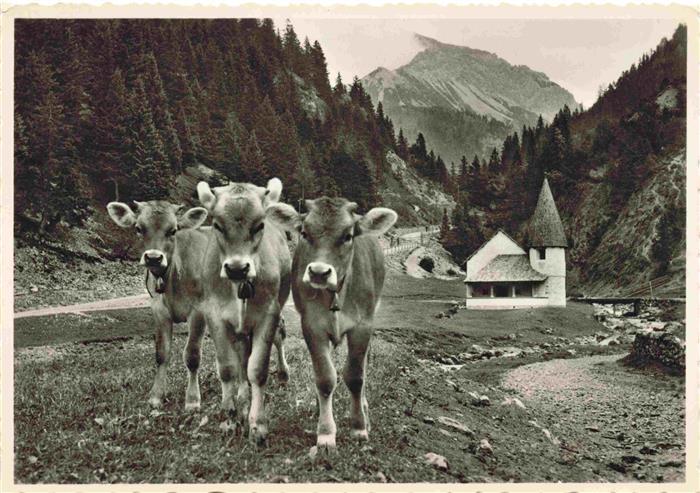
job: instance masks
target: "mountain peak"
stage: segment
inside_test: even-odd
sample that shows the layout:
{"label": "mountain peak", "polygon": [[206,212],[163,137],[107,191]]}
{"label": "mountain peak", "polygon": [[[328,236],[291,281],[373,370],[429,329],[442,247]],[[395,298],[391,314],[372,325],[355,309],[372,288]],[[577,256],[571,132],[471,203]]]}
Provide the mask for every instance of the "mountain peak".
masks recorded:
{"label": "mountain peak", "polygon": [[418,33],[414,33],[414,39],[424,48],[428,50],[434,49],[438,49],[447,45],[435,39],[422,35]]}
{"label": "mountain peak", "polygon": [[468,54],[485,58],[497,59],[498,56],[490,52],[460,45],[445,43],[418,33],[414,33],[414,39],[427,51],[431,51],[449,49],[455,49]]}
{"label": "mountain peak", "polygon": [[[362,79],[363,86],[375,104],[382,101],[385,113],[391,117],[396,127],[402,127],[405,135],[414,135],[421,131],[431,142],[436,151],[449,161],[458,162],[463,154],[472,155],[489,153],[495,142],[501,142],[506,135],[518,130],[524,125],[534,125],[539,114],[548,120],[567,103],[571,108],[576,105],[573,95],[548,79],[546,75],[523,66],[515,66],[492,53],[464,46],[448,44],[414,32],[411,46],[419,49],[410,62],[393,70],[379,67]],[[456,139],[455,128],[461,128],[465,134]]]}

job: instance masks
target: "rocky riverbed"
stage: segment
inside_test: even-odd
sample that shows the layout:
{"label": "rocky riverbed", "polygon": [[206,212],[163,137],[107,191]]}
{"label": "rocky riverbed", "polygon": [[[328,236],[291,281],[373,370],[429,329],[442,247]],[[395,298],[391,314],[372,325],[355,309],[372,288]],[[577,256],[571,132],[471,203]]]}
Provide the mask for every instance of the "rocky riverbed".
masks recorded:
{"label": "rocky riverbed", "polygon": [[[467,350],[454,354],[437,355],[433,360],[444,367],[458,367],[465,364],[495,358],[523,358],[534,355],[564,358],[576,357],[579,347],[612,346],[620,346],[622,350],[630,348],[634,362],[638,365],[647,362],[656,362],[682,374],[684,368],[685,346],[685,320],[669,320],[669,304],[663,301],[645,304],[637,315],[633,315],[633,308],[632,304],[615,306],[599,304],[594,304],[594,317],[604,329],[593,334],[565,337],[553,335],[555,331],[552,327],[543,327],[539,330],[543,337],[543,342],[533,342],[531,337],[524,341],[523,334],[516,332],[492,337],[489,345],[483,344],[472,344]],[[465,309],[464,305],[455,303],[446,310],[435,315],[439,319],[452,318],[461,310]]]}

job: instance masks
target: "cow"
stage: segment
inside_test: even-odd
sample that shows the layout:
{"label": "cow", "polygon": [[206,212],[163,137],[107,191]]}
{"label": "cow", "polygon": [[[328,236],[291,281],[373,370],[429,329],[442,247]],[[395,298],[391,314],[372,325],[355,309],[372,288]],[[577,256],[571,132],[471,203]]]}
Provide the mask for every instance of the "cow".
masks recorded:
{"label": "cow", "polygon": [[[195,411],[201,407],[201,399],[198,377],[201,355],[201,341],[205,331],[205,317],[198,308],[203,293],[201,278],[203,264],[202,259],[212,235],[211,227],[201,227],[208,215],[206,209],[199,207],[192,208],[180,216],[183,206],[164,201],[134,202],[133,210],[126,203],[112,202],[107,205],[108,213],[115,223],[123,228],[132,228],[141,240],[143,248],[139,263],[147,269],[146,286],[152,297],[150,302],[155,324],[155,355],[157,370],[148,401],[151,406],[157,408],[162,406],[166,388],[168,363],[170,359],[173,323],[189,322],[189,333],[183,356],[189,375],[184,408],[188,411]],[[278,358],[277,378],[284,383],[288,380],[288,367],[283,348],[284,326],[275,340]]]}
{"label": "cow", "polygon": [[212,218],[212,238],[204,255],[203,273],[204,285],[203,301],[200,305],[215,345],[218,375],[222,386],[222,408],[241,422],[247,414],[248,434],[251,441],[259,445],[265,445],[268,429],[264,408],[264,390],[267,380],[271,346],[277,330],[281,311],[290,293],[291,256],[283,231],[267,220],[267,208],[278,201],[282,188],[281,180],[272,178],[266,188],[247,183],[232,183],[212,189],[206,182],[200,182],[197,187],[199,200]]}
{"label": "cow", "polygon": [[299,231],[301,238],[294,255],[292,270],[292,294],[295,305],[301,316],[302,332],[310,354],[315,375],[318,408],[317,451],[326,454],[334,453],[336,445],[336,426],[333,415],[332,400],[337,380],[336,370],[331,358],[332,349],[345,337],[348,345],[348,354],[342,377],[352,396],[351,421],[351,435],[358,440],[367,440],[370,426],[365,387],[366,372],[373,317],[378,306],[385,276],[383,253],[378,242],[378,236],[386,232],[397,220],[397,215],[392,209],[374,208],[362,216],[354,213],[358,205],[343,198],[322,197],[315,200],[306,200],[307,214],[300,215],[288,204],[276,204],[268,207],[268,217],[288,231]]}
{"label": "cow", "polygon": [[166,370],[170,359],[173,323],[189,321],[189,337],[183,355],[189,374],[185,403],[185,410],[199,410],[201,400],[198,378],[198,372],[201,350],[201,341],[205,328],[204,316],[195,308],[201,295],[201,255],[209,241],[209,234],[199,228],[207,218],[207,210],[201,207],[191,208],[178,218],[179,213],[183,206],[172,204],[166,201],[155,201],[141,202],[135,201],[133,210],[126,203],[110,202],[107,206],[108,213],[115,223],[123,228],[132,228],[142,241],[143,249],[139,263],[147,269],[146,286],[152,296],[150,303],[155,323],[155,357],[157,369],[154,382],[148,400],[150,405],[156,408],[162,406],[167,380]]}

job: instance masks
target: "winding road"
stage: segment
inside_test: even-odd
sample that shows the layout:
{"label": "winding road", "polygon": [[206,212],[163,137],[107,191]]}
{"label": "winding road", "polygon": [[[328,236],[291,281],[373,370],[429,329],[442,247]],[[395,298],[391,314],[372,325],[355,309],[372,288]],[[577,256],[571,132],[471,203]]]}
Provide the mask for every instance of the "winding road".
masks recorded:
{"label": "winding road", "polygon": [[[150,298],[146,292],[142,294],[96,301],[63,306],[57,306],[14,312],[14,319],[74,313],[84,313],[98,311],[119,310],[148,307]],[[424,228],[407,228],[397,230],[399,237],[407,241],[414,241],[419,240]],[[434,234],[436,230],[437,226],[430,226],[430,234]],[[287,304],[291,305],[291,298]],[[390,249],[386,248],[385,253]]]}

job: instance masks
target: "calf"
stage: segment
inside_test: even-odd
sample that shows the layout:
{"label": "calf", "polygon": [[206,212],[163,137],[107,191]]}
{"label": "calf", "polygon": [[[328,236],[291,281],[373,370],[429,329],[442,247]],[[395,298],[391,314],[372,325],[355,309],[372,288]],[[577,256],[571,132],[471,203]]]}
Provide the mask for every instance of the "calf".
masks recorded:
{"label": "calf", "polygon": [[293,208],[285,204],[276,204],[268,208],[268,215],[276,222],[289,230],[297,229],[302,236],[294,256],[292,271],[292,292],[295,305],[301,316],[303,335],[310,353],[315,374],[319,412],[317,430],[317,445],[320,452],[331,452],[335,450],[336,430],[332,407],[332,398],[337,379],[336,371],[331,358],[331,351],[339,342],[343,336],[347,335],[348,355],[342,376],[352,396],[351,423],[352,436],[367,441],[370,425],[364,387],[373,316],[378,306],[385,276],[383,255],[377,237],[387,231],[396,221],[398,214],[387,208],[374,208],[363,216],[353,213],[358,205],[345,199],[323,197],[306,203],[309,213],[299,216]]}
{"label": "calf", "polygon": [[[264,443],[267,433],[267,425],[264,409],[264,388],[267,378],[271,346],[277,330],[281,310],[289,295],[290,287],[291,257],[283,232],[267,220],[267,207],[278,201],[283,184],[277,179],[271,179],[266,189],[250,184],[234,183],[212,189],[204,182],[199,183],[197,189],[200,200],[212,218],[212,238],[204,255],[203,277],[205,281],[202,309],[216,348],[218,374],[222,385],[222,407],[232,414],[238,414],[241,419],[248,414],[249,438],[259,444]],[[238,381],[236,391],[234,379]]]}
{"label": "calf", "polygon": [[202,253],[209,241],[209,234],[197,228],[206,220],[207,211],[200,207],[190,209],[178,219],[177,213],[183,208],[164,201],[136,202],[133,211],[126,203],[112,202],[107,205],[109,215],[122,228],[133,228],[142,241],[143,249],[139,263],[147,268],[147,288],[152,295],[151,306],[155,322],[155,355],[157,370],[149,401],[152,406],[161,407],[165,392],[167,375],[166,371],[170,356],[173,323],[189,321],[189,336],[184,352],[184,359],[189,372],[185,406],[187,410],[199,409],[201,400],[198,379],[198,372],[201,350],[201,341],[205,328],[204,317],[196,308],[201,292]]}

